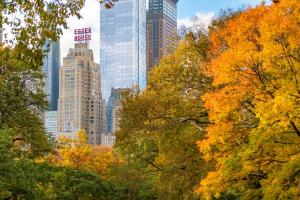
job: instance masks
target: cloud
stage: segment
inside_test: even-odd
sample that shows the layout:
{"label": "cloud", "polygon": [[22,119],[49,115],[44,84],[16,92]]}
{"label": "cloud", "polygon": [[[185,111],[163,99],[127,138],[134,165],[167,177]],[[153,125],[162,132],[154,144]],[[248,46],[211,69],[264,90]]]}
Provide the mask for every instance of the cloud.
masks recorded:
{"label": "cloud", "polygon": [[79,28],[92,28],[92,39],[89,46],[93,51],[94,55],[94,59],[96,63],[99,63],[99,55],[100,35],[100,7],[99,2],[98,2],[94,0],[86,0],[85,5],[81,11],[81,16],[84,18],[79,19],[76,17],[69,18],[67,21],[69,28],[69,29],[64,30],[60,40],[61,50],[61,58],[66,57],[68,52],[69,48],[74,48],[74,29]]}
{"label": "cloud", "polygon": [[203,25],[203,27],[207,28],[211,22],[216,13],[212,12],[206,12],[208,13],[198,12],[200,13],[196,13],[193,18],[186,18],[178,19],[177,23],[179,28],[183,26],[188,27],[186,28],[191,28],[195,25],[194,18],[197,18],[197,24],[201,23],[199,24]]}

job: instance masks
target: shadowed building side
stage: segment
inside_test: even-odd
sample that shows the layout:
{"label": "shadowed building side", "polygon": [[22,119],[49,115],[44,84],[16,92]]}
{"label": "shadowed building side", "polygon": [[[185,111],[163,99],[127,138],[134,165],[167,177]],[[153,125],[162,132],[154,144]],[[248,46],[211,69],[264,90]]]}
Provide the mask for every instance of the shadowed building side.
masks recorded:
{"label": "shadowed building side", "polygon": [[57,103],[59,95],[59,78],[60,58],[60,42],[59,40],[54,42],[48,41],[46,41],[46,44],[43,49],[46,53],[43,59],[43,64],[42,69],[45,75],[45,85],[44,90],[48,100],[49,106],[47,110],[52,111],[56,111],[57,109]]}
{"label": "shadowed building side", "polygon": [[173,51],[177,42],[177,4],[178,0],[149,0],[149,9],[147,15],[147,71],[151,70],[155,65],[159,64],[162,57]]}

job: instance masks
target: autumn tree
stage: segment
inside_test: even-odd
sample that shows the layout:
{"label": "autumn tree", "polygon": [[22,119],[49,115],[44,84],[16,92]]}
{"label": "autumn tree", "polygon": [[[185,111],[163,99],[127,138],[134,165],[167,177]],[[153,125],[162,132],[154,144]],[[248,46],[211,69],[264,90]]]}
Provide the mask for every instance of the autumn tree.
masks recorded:
{"label": "autumn tree", "polygon": [[52,154],[48,155],[44,161],[58,166],[67,167],[73,168],[77,170],[83,170],[93,172],[99,175],[104,178],[106,177],[110,167],[117,165],[119,165],[123,162],[115,155],[110,147],[102,146],[92,146],[87,143],[87,137],[85,132],[86,131],[82,130],[77,133],[77,138],[72,138],[62,137],[58,139],[58,147],[56,151]]}
{"label": "autumn tree", "polygon": [[114,188],[112,185],[100,178],[100,176],[90,171],[78,170],[73,168],[62,166],[57,166],[44,162],[33,162],[33,160],[29,158],[16,158],[16,151],[14,147],[12,134],[13,130],[1,131],[0,132],[0,199],[23,199],[34,200],[43,199],[47,200],[62,199],[77,199],[88,200],[93,199],[101,200],[114,199]]}
{"label": "autumn tree", "polygon": [[[24,0],[25,1],[5,0],[0,0],[0,28],[4,28],[3,37],[3,42],[0,46],[0,129],[5,129],[9,128],[14,129],[14,140],[24,144],[31,148],[30,152],[35,153],[39,153],[49,150],[50,146],[42,124],[40,118],[43,111],[46,107],[46,103],[43,88],[43,74],[41,70],[44,52],[42,47],[45,45],[46,40],[56,41],[62,33],[62,28],[68,28],[66,20],[72,16],[81,17],[79,13],[84,4],[85,0],[75,0],[65,1],[61,0],[53,1],[40,0],[36,1]],[[100,1],[109,7],[117,1]]]}
{"label": "autumn tree", "polygon": [[137,90],[127,95],[122,104],[120,127],[120,131],[116,132],[116,143],[115,147],[120,153],[127,164],[133,163],[137,164],[140,163],[140,171],[147,174],[152,180],[152,186],[155,191],[156,198],[161,199],[195,199],[194,192],[198,179],[204,176],[207,169],[197,149],[196,141],[202,139],[205,130],[205,126],[208,124],[207,113],[203,106],[200,96],[210,84],[210,79],[205,76],[202,72],[207,55],[208,39],[205,34],[201,33],[194,35],[191,32],[178,46],[174,53],[164,58],[159,66],[155,67],[148,78],[148,85],[146,90],[141,92]]}
{"label": "autumn tree", "polygon": [[300,107],[299,76],[300,64],[299,49],[300,45],[299,41],[300,33],[299,25],[300,21],[300,3],[296,0],[282,0],[272,5],[260,5],[256,7],[247,9],[228,21],[222,26],[213,28],[210,33],[211,46],[209,51],[211,59],[207,72],[213,79],[213,91],[207,93],[202,97],[209,114],[209,118],[212,123],[207,129],[207,133],[204,140],[198,142],[199,150],[205,154],[206,160],[216,160],[216,169],[208,173],[205,179],[201,180],[197,192],[210,199],[224,193],[230,193],[241,199],[298,199],[300,193],[299,189],[300,139],[300,122],[299,115]]}
{"label": "autumn tree", "polygon": [[[46,40],[56,41],[62,33],[62,29],[67,27],[66,19],[74,15],[80,18],[79,10],[84,6],[84,0],[71,0],[67,1],[61,0],[52,1],[42,0],[0,0],[0,29],[4,28],[3,42],[0,43],[0,161],[0,199],[57,199],[59,192],[54,192],[52,197],[51,189],[55,188],[59,188],[69,194],[73,191],[84,199],[91,199],[87,195],[83,188],[102,191],[99,177],[94,178],[82,172],[77,171],[70,169],[38,164],[34,159],[52,151],[53,145],[49,137],[45,132],[41,119],[41,115],[46,107],[45,95],[43,91],[43,74],[41,70],[43,57],[45,53],[42,48],[45,44]],[[71,187],[51,183],[56,177],[60,177],[62,181],[72,180],[72,184],[76,185],[82,183],[83,185]],[[76,198],[72,195],[61,199]],[[47,8],[51,10],[51,12],[47,12]],[[105,3],[110,3],[110,1],[105,1]],[[76,189],[80,186],[80,191]],[[95,185],[99,183],[99,187]]]}

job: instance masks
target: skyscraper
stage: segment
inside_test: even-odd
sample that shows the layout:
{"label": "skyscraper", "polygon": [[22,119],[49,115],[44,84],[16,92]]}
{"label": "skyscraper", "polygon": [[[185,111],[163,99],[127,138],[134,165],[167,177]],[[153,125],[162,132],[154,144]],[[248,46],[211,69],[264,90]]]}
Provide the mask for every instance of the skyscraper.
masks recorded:
{"label": "skyscraper", "polygon": [[88,49],[88,43],[76,43],[74,48],[69,50],[67,57],[63,58],[63,65],[60,70],[60,86],[59,84],[60,91],[58,111],[58,134],[70,137],[76,137],[76,132],[82,129],[86,131],[89,144],[100,144],[101,133],[103,133],[103,111],[102,96],[100,90],[100,81],[99,64],[95,63],[92,50]]}
{"label": "skyscraper", "polygon": [[100,63],[102,78],[102,91],[106,103],[110,97],[112,88],[131,88],[135,85],[139,85],[143,89],[146,85],[146,0],[119,0],[112,9],[106,9],[101,6],[100,11]]}
{"label": "skyscraper", "polygon": [[57,120],[58,122],[57,115],[57,111],[46,111],[44,114],[44,123],[46,132],[50,133],[53,137],[57,137]]}
{"label": "skyscraper", "polygon": [[147,70],[151,70],[154,66],[154,65],[158,64],[162,57],[172,51],[175,46],[177,38],[177,2],[180,0],[149,0],[149,9],[147,13]]}
{"label": "skyscraper", "polygon": [[51,42],[47,41],[45,46],[44,47],[45,52],[47,49],[47,52],[43,59],[43,64],[42,69],[45,74],[45,93],[46,93],[49,104],[49,106],[48,110],[51,111],[56,111],[57,109],[57,104],[59,93],[59,78],[60,58],[60,43],[59,41],[55,42]]}
{"label": "skyscraper", "polygon": [[120,115],[117,115],[116,109],[118,108],[119,109],[121,105],[121,100],[125,93],[129,92],[129,89],[125,88],[120,88],[116,89],[112,88],[111,90],[111,94],[106,105],[106,131],[107,133],[114,132],[117,130],[116,125],[114,128],[114,122],[119,122]]}

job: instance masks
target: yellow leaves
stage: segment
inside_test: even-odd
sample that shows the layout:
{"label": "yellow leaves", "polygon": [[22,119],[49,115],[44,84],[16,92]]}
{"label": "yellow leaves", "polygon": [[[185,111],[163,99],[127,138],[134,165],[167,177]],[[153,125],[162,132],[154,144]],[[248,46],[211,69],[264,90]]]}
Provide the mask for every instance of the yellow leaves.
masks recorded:
{"label": "yellow leaves", "polygon": [[216,123],[226,120],[230,114],[232,114],[235,110],[239,108],[241,102],[247,93],[247,90],[252,87],[249,87],[244,89],[244,86],[241,86],[229,85],[221,89],[217,91],[219,92],[215,92],[207,93],[201,97],[205,103],[205,107],[210,111],[209,114],[209,119]]}
{"label": "yellow leaves", "polygon": [[205,140],[201,141],[198,141],[197,144],[200,149],[200,151],[204,153],[208,153],[213,145],[223,144],[224,145],[227,141],[229,133],[231,132],[233,127],[231,123],[229,122],[220,122],[220,123],[213,125],[212,125],[207,128],[207,132],[210,133]]}
{"label": "yellow leaves", "polygon": [[299,101],[298,98],[297,98],[286,93],[277,93],[275,97],[271,100],[265,103],[260,103],[262,102],[257,103],[256,107],[257,115],[260,118],[261,122],[260,126],[267,126],[273,123],[276,123],[278,127],[279,126],[284,130],[289,130],[291,121],[296,121],[298,125],[299,121],[298,117],[300,113]]}
{"label": "yellow leaves", "polygon": [[83,131],[78,132],[77,137],[73,139],[65,137],[59,139],[59,148],[55,155],[51,155],[46,158],[46,160],[53,164],[61,166],[65,166],[77,169],[92,171],[100,175],[105,176],[110,166],[115,165],[121,164],[121,161],[117,157],[117,156],[112,153],[112,149],[108,147],[102,146],[92,146],[87,143],[87,139],[85,131],[81,130]]}
{"label": "yellow leaves", "polygon": [[282,170],[281,170],[270,175],[271,177],[270,179],[262,181],[262,185],[264,186],[265,199],[298,199],[300,193],[299,182],[300,184],[300,179],[298,175],[300,167],[300,155],[295,155],[289,162],[282,165]]}
{"label": "yellow leaves", "polygon": [[223,190],[224,188],[223,182],[221,177],[223,176],[218,172],[214,171],[213,172],[209,172],[206,177],[200,183],[200,185],[196,191],[196,193],[204,195],[204,197],[208,200],[212,198],[212,196],[218,197]]}
{"label": "yellow leaves", "polygon": [[[210,49],[211,59],[207,72],[213,79],[214,90],[202,96],[205,107],[209,112],[209,118],[212,123],[208,128],[205,139],[196,143],[206,160],[213,159],[217,162],[216,172],[209,173],[205,179],[201,181],[198,192],[205,194],[208,199],[232,188],[241,191],[243,198],[250,199],[252,191],[260,196],[261,189],[265,194],[265,199],[284,199],[295,197],[295,188],[291,186],[281,187],[286,184],[284,176],[288,177],[294,176],[283,172],[290,163],[294,163],[293,158],[299,156],[300,102],[300,61],[299,57],[300,39],[300,5],[298,0],[283,0],[278,4],[269,6],[263,5],[245,10],[225,23],[225,25],[214,29],[209,33],[212,44]],[[226,186],[231,180],[227,179],[229,175],[238,181]],[[263,187],[253,188],[253,183],[258,184],[264,183]],[[298,180],[292,179],[289,183],[298,184]],[[233,173],[234,167],[239,162],[238,170]],[[272,184],[276,193],[272,195],[272,187],[266,184]],[[243,158],[238,162],[233,158],[237,157]],[[215,188],[222,183],[223,187]],[[254,177],[248,178],[254,172]]]}

